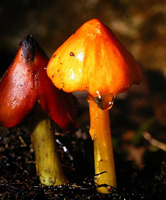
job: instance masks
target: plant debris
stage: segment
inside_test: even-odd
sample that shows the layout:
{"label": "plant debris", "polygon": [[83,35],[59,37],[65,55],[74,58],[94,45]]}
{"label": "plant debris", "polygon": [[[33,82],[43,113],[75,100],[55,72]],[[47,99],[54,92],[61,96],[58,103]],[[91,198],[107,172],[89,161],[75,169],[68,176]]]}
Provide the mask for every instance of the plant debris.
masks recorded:
{"label": "plant debris", "polygon": [[[8,129],[0,127],[0,185],[0,197],[2,200],[13,199],[19,199],[23,200],[34,199],[32,200],[43,199],[49,200],[56,199],[110,199],[114,200],[119,199],[127,200],[144,199],[153,199],[157,200],[166,198],[165,190],[166,180],[166,162],[165,153],[161,150],[157,151],[155,157],[161,157],[155,163],[150,157],[146,164],[140,169],[133,167],[132,162],[124,159],[125,155],[115,153],[115,159],[118,187],[118,189],[112,188],[111,186],[107,186],[111,192],[110,194],[100,194],[96,192],[96,187],[101,187],[107,185],[101,185],[97,186],[94,184],[94,180],[92,176],[93,172],[93,144],[89,135],[85,132],[80,135],[80,130],[77,132],[70,135],[61,132],[55,132],[59,142],[57,143],[66,176],[67,176],[70,183],[60,186],[51,186],[47,187],[40,184],[35,170],[34,153],[31,147],[30,135],[26,127]],[[162,159],[162,164],[158,161]]]}

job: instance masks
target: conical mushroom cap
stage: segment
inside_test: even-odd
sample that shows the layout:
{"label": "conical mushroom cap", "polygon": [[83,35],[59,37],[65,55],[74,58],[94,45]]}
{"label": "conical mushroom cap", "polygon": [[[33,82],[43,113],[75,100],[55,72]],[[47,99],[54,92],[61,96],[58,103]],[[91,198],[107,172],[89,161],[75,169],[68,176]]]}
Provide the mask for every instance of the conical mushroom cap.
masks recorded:
{"label": "conical mushroom cap", "polygon": [[0,82],[0,122],[3,126],[8,127],[12,127],[18,124],[24,119],[26,115],[30,113],[34,106],[36,101],[40,103],[44,111],[60,126],[67,131],[71,128],[77,128],[76,112],[76,108],[72,94],[65,93],[54,86],[48,77],[46,73],[46,68],[49,59],[45,53],[32,37],[27,35],[21,43],[21,45],[10,67],[6,72],[2,78]]}
{"label": "conical mushroom cap", "polygon": [[47,73],[49,77],[52,81],[55,86],[67,92],[79,91],[83,91],[88,90],[89,94],[93,96],[98,96],[98,94],[102,95],[110,93],[114,95],[123,92],[129,88],[133,84],[139,84],[142,79],[142,74],[139,66],[131,54],[119,41],[110,29],[97,19],[94,19],[89,21],[84,24],[64,43],[56,50],[51,58],[47,67]]}

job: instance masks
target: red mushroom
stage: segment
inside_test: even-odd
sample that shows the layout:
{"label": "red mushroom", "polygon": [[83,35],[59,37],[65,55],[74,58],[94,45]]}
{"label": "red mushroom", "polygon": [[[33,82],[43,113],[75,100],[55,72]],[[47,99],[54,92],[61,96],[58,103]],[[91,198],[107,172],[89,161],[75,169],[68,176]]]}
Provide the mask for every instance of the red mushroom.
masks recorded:
{"label": "red mushroom", "polygon": [[39,175],[41,183],[47,185],[61,185],[67,181],[64,175],[57,152],[54,132],[52,124],[52,119],[61,127],[65,130],[68,131],[77,127],[76,112],[76,108],[73,96],[58,89],[52,84],[46,73],[46,67],[48,62],[48,58],[46,54],[31,36],[26,36],[23,40],[19,49],[9,69],[5,73],[0,82],[0,123],[5,127],[10,128],[20,123],[28,114],[33,112],[31,123],[32,130],[31,137],[36,159],[36,170]]}
{"label": "red mushroom", "polygon": [[[137,63],[134,58],[130,53],[119,41],[110,29],[97,19],[94,19],[87,22],[83,25],[63,44],[55,51],[48,64],[47,69],[47,73],[55,86],[67,92],[79,91],[83,91],[87,90],[89,94],[88,98],[90,109],[90,115],[91,125],[90,132],[91,136],[94,141],[95,173],[99,175],[96,177],[96,184],[107,184],[116,187],[116,179],[112,144],[111,137],[109,110],[112,106],[115,95],[125,91],[133,84],[139,84],[142,78],[142,73]],[[98,192],[109,193],[107,187],[98,188]]]}

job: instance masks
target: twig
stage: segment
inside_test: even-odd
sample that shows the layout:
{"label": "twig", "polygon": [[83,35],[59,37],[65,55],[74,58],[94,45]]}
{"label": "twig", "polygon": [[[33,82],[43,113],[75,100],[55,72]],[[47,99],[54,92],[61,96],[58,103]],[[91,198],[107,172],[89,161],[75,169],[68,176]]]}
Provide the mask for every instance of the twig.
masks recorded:
{"label": "twig", "polygon": [[148,142],[149,140],[149,143],[156,147],[159,147],[157,148],[164,150],[162,151],[166,151],[166,144],[163,143],[153,138],[150,134],[151,133],[145,132],[144,131],[143,136]]}
{"label": "twig", "polygon": [[21,136],[19,136],[19,140],[21,141],[21,145],[19,146],[23,147],[26,147],[27,145]]}

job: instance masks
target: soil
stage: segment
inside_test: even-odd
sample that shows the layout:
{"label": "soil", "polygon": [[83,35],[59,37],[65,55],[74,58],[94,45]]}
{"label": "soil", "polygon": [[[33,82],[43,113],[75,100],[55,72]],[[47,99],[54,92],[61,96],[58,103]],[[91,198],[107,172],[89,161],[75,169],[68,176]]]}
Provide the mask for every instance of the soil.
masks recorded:
{"label": "soil", "polygon": [[[166,198],[166,153],[159,148],[154,151],[149,148],[149,143],[142,138],[133,145],[129,138],[131,138],[131,131],[129,131],[119,137],[113,134],[113,139],[116,170],[117,177],[118,189],[107,186],[111,189],[111,194],[98,194],[96,191],[96,187],[102,187],[102,185],[97,186],[94,184],[93,153],[93,143],[88,132],[88,126],[83,126],[78,130],[70,134],[66,134],[62,130],[58,128],[55,133],[60,156],[66,176],[69,180],[69,184],[61,186],[55,186],[47,187],[40,184],[35,169],[35,160],[30,138],[30,134],[25,123],[11,129],[0,127],[0,196],[2,200],[13,199],[25,200],[32,199],[34,200],[41,199],[114,199],[132,200],[139,199],[153,199],[157,200]],[[135,150],[137,156],[139,153],[142,160],[140,166],[133,159],[129,159],[129,156]],[[161,124],[155,121],[150,127],[155,132],[154,127],[157,127],[156,130],[162,129]],[[123,132],[118,129],[119,125],[114,122],[113,119],[112,124],[114,125],[113,132]],[[139,150],[144,146],[144,153],[141,155]],[[131,152],[122,150],[127,146],[128,151],[131,147]],[[117,100],[117,105],[120,106],[120,100]],[[125,125],[129,124],[126,119],[124,123]],[[135,126],[130,122],[130,127],[133,125],[133,130]],[[121,128],[124,128],[122,121]]]}

